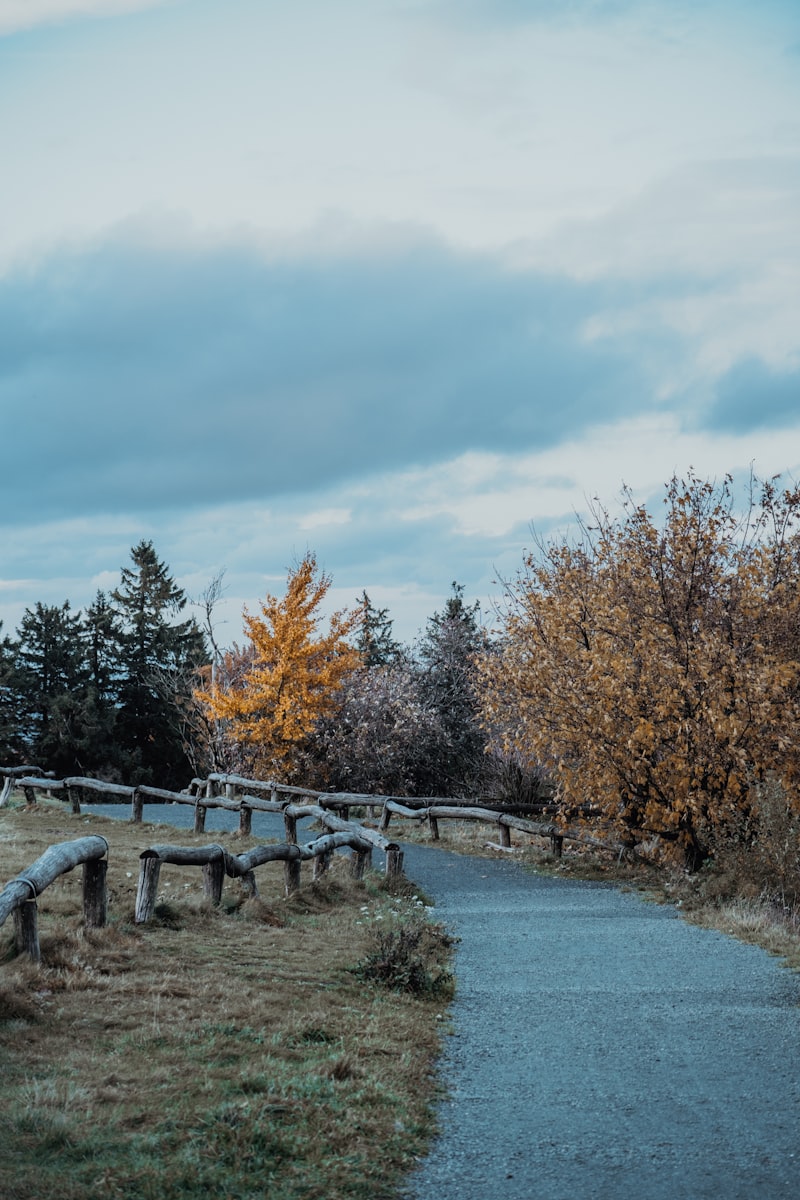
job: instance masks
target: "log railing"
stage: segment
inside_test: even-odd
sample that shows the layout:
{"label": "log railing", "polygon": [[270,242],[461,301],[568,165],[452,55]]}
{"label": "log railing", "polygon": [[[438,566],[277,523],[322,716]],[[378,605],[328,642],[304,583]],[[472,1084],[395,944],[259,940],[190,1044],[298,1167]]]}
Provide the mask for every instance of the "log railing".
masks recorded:
{"label": "log railing", "polygon": [[[220,808],[239,813],[239,833],[250,835],[253,811],[284,813],[288,842],[297,842],[293,824],[301,816],[315,817],[328,830],[337,831],[336,818],[348,823],[351,807],[365,807],[372,816],[380,812],[380,834],[385,835],[393,816],[427,823],[433,840],[438,840],[440,820],[480,821],[496,827],[500,850],[512,850],[511,830],[548,839],[554,856],[561,857],[565,840],[622,855],[632,848],[594,835],[582,826],[566,826],[554,821],[531,820],[514,812],[498,801],[485,804],[438,797],[413,798],[357,793],[331,793],[268,780],[258,780],[235,774],[213,773],[203,779],[196,777],[185,791],[178,792],[146,786],[131,787],[85,778],[69,778],[59,782],[39,775],[20,776],[16,768],[14,781],[32,804],[37,789],[63,795],[79,813],[82,794],[88,791],[130,799],[132,821],[142,821],[145,802],[163,801],[193,806],[195,833],[204,832],[207,809]],[[398,846],[384,836],[378,845],[388,856],[403,855]],[[367,838],[372,833],[363,825],[354,826]],[[533,805],[537,810],[552,811],[551,804]],[[591,806],[586,805],[582,815],[591,815]],[[0,767],[0,777],[11,769]]]}
{"label": "log railing", "polygon": [[27,953],[36,963],[41,960],[38,930],[37,897],[61,875],[83,863],[83,895],[84,925],[88,928],[104,927],[107,919],[107,894],[106,881],[108,844],[102,836],[93,835],[51,846],[30,866],[7,884],[0,894],[0,927],[13,911],[17,953]]}
{"label": "log railing", "polygon": [[141,853],[134,921],[139,924],[148,922],[154,914],[161,867],[163,863],[203,866],[203,893],[216,905],[220,904],[225,876],[241,879],[247,893],[253,898],[258,895],[254,869],[269,862],[284,861],[285,891],[288,898],[300,888],[300,866],[303,861],[314,860],[314,880],[318,879],[325,873],[335,850],[345,848],[352,849],[351,870],[355,878],[362,878],[371,857],[373,843],[349,830],[324,835],[303,846],[291,842],[257,846],[237,856],[232,855],[218,844],[195,848],[169,845],[155,845]]}

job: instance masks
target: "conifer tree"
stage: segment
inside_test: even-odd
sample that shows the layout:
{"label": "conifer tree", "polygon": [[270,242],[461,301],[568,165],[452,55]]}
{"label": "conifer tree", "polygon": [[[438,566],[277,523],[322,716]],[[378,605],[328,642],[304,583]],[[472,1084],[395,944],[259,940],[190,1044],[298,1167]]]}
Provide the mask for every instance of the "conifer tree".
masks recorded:
{"label": "conifer tree", "polygon": [[359,613],[335,612],[330,618],[327,632],[321,631],[321,606],[331,586],[332,578],[319,569],[314,555],[310,551],[288,576],[286,593],[281,600],[267,594],[258,616],[243,612],[248,647],[225,658],[214,685],[198,694],[212,717],[224,723],[229,736],[253,748],[256,768],[265,774],[278,773],[287,780],[301,768],[310,735],[317,721],[336,710],[342,681],[361,664],[361,655],[348,641],[357,626]]}
{"label": "conifer tree", "polygon": [[360,618],[354,643],[362,656],[363,665],[368,668],[386,665],[397,660],[402,653],[402,647],[392,636],[393,623],[386,608],[376,608],[372,603],[366,589],[359,598]]}
{"label": "conifer tree", "polygon": [[69,774],[82,770],[87,741],[85,706],[87,680],[79,615],[73,614],[67,600],[62,606],[38,604],[25,611],[18,630],[15,661],[9,680],[15,700],[26,757],[58,773]]}
{"label": "conifer tree", "polygon": [[121,671],[117,731],[122,751],[121,768],[126,780],[168,787],[184,786],[191,768],[183,743],[179,710],[181,701],[191,694],[190,673],[208,661],[204,638],[194,618],[176,622],[188,599],[156,555],[152,542],[143,540],[131,550],[132,566],[123,568],[120,585],[112,594],[120,630],[119,635]]}

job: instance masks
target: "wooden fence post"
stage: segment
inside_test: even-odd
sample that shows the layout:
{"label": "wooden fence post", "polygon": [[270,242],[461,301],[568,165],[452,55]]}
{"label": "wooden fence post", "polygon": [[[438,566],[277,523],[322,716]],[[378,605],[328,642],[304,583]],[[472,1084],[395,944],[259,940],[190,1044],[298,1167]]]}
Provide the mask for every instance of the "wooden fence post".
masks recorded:
{"label": "wooden fence post", "polygon": [[79,815],[81,811],[81,789],[75,785],[67,785],[66,789],[67,793],[67,797],[71,805],[71,809],[72,813]]}
{"label": "wooden fence post", "polygon": [[366,869],[371,863],[372,852],[370,848],[369,850],[354,850],[351,856],[351,873],[353,878],[357,880],[362,880]]}
{"label": "wooden fence post", "polygon": [[379,825],[379,830],[384,833],[388,830],[391,819],[391,812],[387,804],[384,804],[382,815]]}
{"label": "wooden fence post", "polygon": [[288,843],[297,845],[297,818],[284,809],[284,818],[286,837]]}
{"label": "wooden fence post", "polygon": [[225,864],[224,853],[220,853],[219,857],[203,865],[203,883],[204,895],[208,897],[215,906],[220,905],[225,875]]}
{"label": "wooden fence post", "polygon": [[35,899],[31,898],[18,905],[13,911],[17,954],[28,954],[34,963],[41,963],[41,953],[38,935],[37,906]]}
{"label": "wooden fence post", "polygon": [[252,809],[242,801],[240,806],[239,825],[239,832],[240,836],[250,836],[251,832],[252,818]]}
{"label": "wooden fence post", "polygon": [[563,851],[563,836],[552,832],[551,837],[551,848],[553,855],[557,858],[561,858]]}
{"label": "wooden fence post", "polygon": [[142,823],[143,818],[144,798],[138,787],[133,789],[132,800],[132,821],[135,823]]}
{"label": "wooden fence post", "polygon": [[289,897],[295,893],[300,889],[301,879],[301,860],[298,853],[297,857],[291,857],[285,861],[285,888],[286,896]]}
{"label": "wooden fence post", "polygon": [[193,829],[194,833],[201,833],[205,831],[206,807],[196,802],[194,813],[194,825]]}
{"label": "wooden fence post", "polygon": [[387,878],[396,878],[403,875],[403,868],[404,854],[402,850],[398,845],[391,843],[386,847],[386,874]]}
{"label": "wooden fence post", "polygon": [[506,825],[502,823],[498,823],[498,827],[500,835],[500,844],[505,848],[509,848],[512,846],[510,828]]}
{"label": "wooden fence post", "polygon": [[439,840],[439,832],[438,819],[429,812],[428,817],[429,826],[432,840]]}
{"label": "wooden fence post", "polygon": [[83,866],[83,890],[84,924],[86,928],[103,928],[107,922],[107,890],[106,881],[108,864],[107,859],[96,859],[85,862]]}
{"label": "wooden fence post", "polygon": [[330,851],[322,854],[316,855],[313,861],[313,873],[312,877],[314,881],[321,879],[327,871],[329,867],[332,855]]}
{"label": "wooden fence post", "polygon": [[23,790],[27,806],[34,806],[36,803],[35,788],[26,786],[23,785]]}
{"label": "wooden fence post", "polygon": [[135,924],[147,923],[152,917],[155,909],[161,864],[158,857],[152,856],[140,859],[140,869],[135,908]]}

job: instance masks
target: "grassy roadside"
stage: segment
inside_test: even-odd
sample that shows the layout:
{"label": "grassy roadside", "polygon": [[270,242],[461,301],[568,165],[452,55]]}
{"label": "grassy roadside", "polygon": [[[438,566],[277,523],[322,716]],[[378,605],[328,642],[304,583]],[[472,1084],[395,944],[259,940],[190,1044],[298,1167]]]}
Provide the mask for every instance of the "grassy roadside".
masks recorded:
{"label": "grassy roadside", "polygon": [[[42,967],[12,957],[12,920],[0,930],[0,1054],[3,1070],[0,1193],[9,1200],[74,1200],[87,1196],[175,1200],[207,1194],[231,1200],[268,1195],[272,1200],[390,1198],[425,1147],[432,1130],[433,1071],[449,1000],[446,939],[420,930],[422,902],[407,885],[390,891],[380,875],[370,873],[362,884],[353,882],[341,857],[319,885],[306,874],[302,893],[284,901],[281,863],[258,869],[260,899],[245,901],[237,885],[228,880],[219,910],[204,901],[200,868],[163,867],[156,921],[138,929],[132,924],[139,852],[154,841],[204,845],[207,835],[70,813],[46,802],[33,811],[13,806],[0,811],[2,884],[29,865],[49,844],[99,832],[109,840],[110,925],[102,931],[81,931],[81,870],[62,877],[38,899]],[[383,974],[405,980],[408,991],[394,991],[374,981]],[[256,842],[223,834],[236,853]]]}
{"label": "grassy roadside", "polygon": [[[740,852],[738,864],[709,862],[707,868],[693,877],[674,869],[645,862],[618,862],[613,855],[564,843],[563,857],[557,860],[545,847],[544,840],[515,833],[513,857],[534,870],[569,878],[608,882],[626,890],[634,889],[653,902],[673,905],[685,920],[759,946],[782,959],[786,966],[800,971],[800,910],[774,897],[775,885],[764,865],[743,861]],[[489,845],[494,837],[491,827],[472,821],[440,821],[440,846],[455,852],[493,857],[507,857],[507,853]],[[431,843],[427,826],[415,821],[392,824],[392,834],[405,840]]]}

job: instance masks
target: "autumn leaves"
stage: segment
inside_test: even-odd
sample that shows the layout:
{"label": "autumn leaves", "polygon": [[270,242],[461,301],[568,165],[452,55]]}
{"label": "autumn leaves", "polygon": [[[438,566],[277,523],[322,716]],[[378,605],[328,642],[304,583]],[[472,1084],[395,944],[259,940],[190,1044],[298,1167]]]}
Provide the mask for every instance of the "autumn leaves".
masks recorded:
{"label": "autumn leaves", "polygon": [[717,486],[691,476],[667,486],[663,524],[628,497],[619,519],[598,508],[577,542],[540,543],[508,591],[501,651],[479,664],[484,714],[506,746],[547,767],[556,780],[564,813],[589,802],[632,843],[654,837],[678,847],[690,866],[702,862],[718,834],[734,829],[758,802],[756,784],[770,776],[789,788],[796,783],[800,762],[794,734],[800,715],[800,540],[800,489],[780,491],[775,482],[753,485],[746,515],[736,514],[730,479]]}

